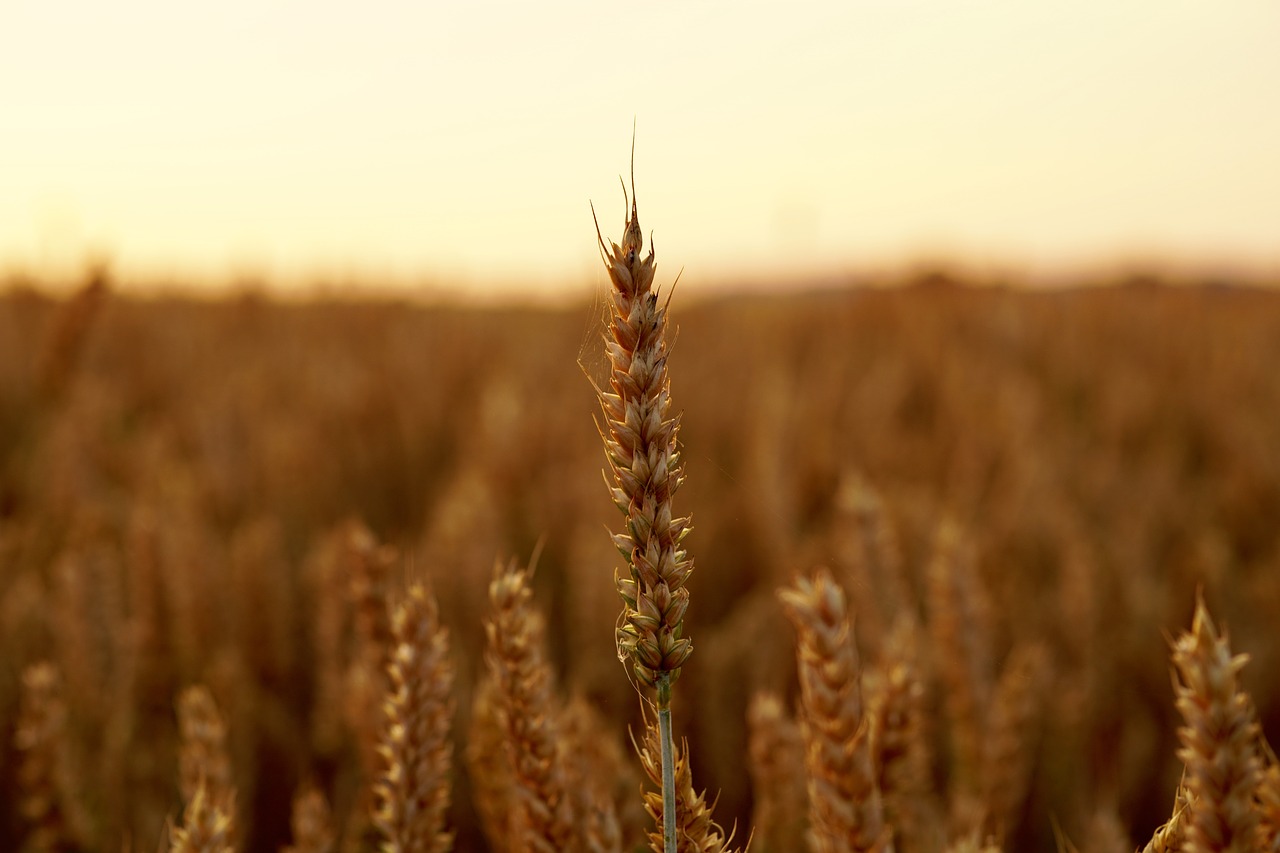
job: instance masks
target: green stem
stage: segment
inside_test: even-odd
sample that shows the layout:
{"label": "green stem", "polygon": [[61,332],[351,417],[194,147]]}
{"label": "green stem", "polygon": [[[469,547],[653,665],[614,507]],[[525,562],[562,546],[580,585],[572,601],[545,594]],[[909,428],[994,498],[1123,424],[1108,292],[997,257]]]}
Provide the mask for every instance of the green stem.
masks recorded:
{"label": "green stem", "polygon": [[670,699],[670,673],[662,672],[657,680],[659,731],[661,744],[664,853],[677,853],[676,806],[674,759],[674,748],[671,722]]}

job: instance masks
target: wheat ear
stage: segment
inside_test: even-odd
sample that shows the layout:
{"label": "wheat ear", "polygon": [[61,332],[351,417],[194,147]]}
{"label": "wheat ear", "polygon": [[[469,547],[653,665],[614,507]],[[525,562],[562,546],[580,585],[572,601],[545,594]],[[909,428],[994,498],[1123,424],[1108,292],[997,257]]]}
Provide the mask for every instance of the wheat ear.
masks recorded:
{"label": "wheat ear", "polygon": [[180,788],[184,801],[191,804],[202,787],[210,806],[232,815],[235,794],[231,762],[226,741],[226,725],[208,688],[203,685],[195,685],[184,690],[178,698],[177,707],[181,743],[179,756]]}
{"label": "wheat ear", "polygon": [[202,684],[183,690],[178,699],[177,708],[181,742],[179,758],[180,784],[185,804],[182,827],[170,827],[171,853],[231,853],[236,849],[235,795],[226,743],[226,727],[210,692]]}
{"label": "wheat ear", "polygon": [[1180,786],[1176,795],[1174,810],[1168,821],[1155,831],[1152,837],[1142,849],[1141,853],[1177,853],[1182,850],[1187,822],[1187,816],[1191,801],[1191,795],[1185,786]]}
{"label": "wheat ear", "polygon": [[394,644],[387,668],[388,684],[380,751],[386,766],[375,790],[380,803],[373,820],[384,836],[383,853],[444,853],[452,848],[453,835],[443,829],[450,800],[450,773],[452,761],[449,728],[453,712],[452,692],[453,676],[446,630],[441,626],[435,598],[421,585],[414,584],[395,612],[391,625]]}
{"label": "wheat ear", "polygon": [[513,850],[552,853],[570,849],[573,823],[565,781],[565,773],[558,756],[560,737],[557,724],[559,711],[555,704],[553,674],[546,657],[544,631],[541,617],[533,608],[528,571],[512,565],[498,570],[489,590],[492,614],[486,625],[488,668],[497,685],[497,712],[502,723],[513,774],[514,813],[511,828]]}
{"label": "wheat ear", "polygon": [[1179,678],[1175,679],[1176,704],[1185,721],[1178,733],[1183,746],[1178,752],[1186,768],[1186,785],[1192,796],[1184,848],[1189,853],[1243,853],[1256,849],[1258,814],[1254,806],[1261,775],[1260,761],[1255,749],[1258,732],[1251,701],[1239,685],[1239,674],[1249,658],[1245,655],[1232,656],[1226,635],[1219,636],[1201,598],[1197,603],[1191,629],[1175,641],[1172,658]]}
{"label": "wheat ear", "polygon": [[[673,497],[684,479],[677,441],[679,418],[669,416],[670,402],[666,344],[667,309],[653,289],[655,269],[653,245],[645,256],[634,191],[634,139],[632,194],[621,245],[605,243],[597,225],[598,248],[611,281],[610,322],[604,345],[611,367],[608,389],[597,389],[606,426],[600,430],[613,479],[609,487],[613,501],[625,518],[623,532],[612,535],[614,543],[629,565],[626,578],[615,573],[615,583],[624,603],[617,633],[618,654],[637,684],[654,692],[662,743],[665,814],[674,813],[672,763],[674,752],[670,714],[670,689],[693,650],[690,641],[683,636],[683,621],[690,597],[686,585],[694,563],[681,544],[691,529],[689,519],[674,516]],[[664,840],[667,853],[675,851],[674,834]],[[664,821],[673,833],[674,819]]]}
{"label": "wheat ear", "polygon": [[890,828],[886,826],[870,748],[868,721],[863,712],[859,661],[846,608],[845,595],[825,568],[809,579],[799,579],[779,592],[780,599],[797,632],[797,651],[809,785],[810,847],[818,853],[842,853],[846,851],[874,851],[885,853],[894,849]]}
{"label": "wheat ear", "polygon": [[170,826],[170,853],[234,853],[235,847],[233,842],[234,824],[232,816],[214,803],[205,785],[201,784],[185,807],[182,826]]}

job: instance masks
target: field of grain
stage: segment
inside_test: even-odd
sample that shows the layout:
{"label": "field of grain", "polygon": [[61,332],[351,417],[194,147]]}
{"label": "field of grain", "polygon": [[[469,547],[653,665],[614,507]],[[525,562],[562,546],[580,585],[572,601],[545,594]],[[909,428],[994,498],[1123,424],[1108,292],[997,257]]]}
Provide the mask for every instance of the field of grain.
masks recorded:
{"label": "field of grain", "polygon": [[[617,551],[593,384],[602,381],[599,311],[411,306],[387,301],[278,302],[256,294],[214,300],[129,298],[98,285],[62,302],[19,287],[0,296],[0,849],[113,851],[167,849],[206,824],[222,850],[376,850],[396,817],[388,771],[400,749],[385,720],[431,702],[443,743],[427,755],[448,782],[431,794],[458,851],[512,850],[510,814],[527,814],[510,714],[494,713],[494,664],[531,690],[518,722],[529,739],[555,734],[536,769],[555,781],[575,832],[545,849],[632,851],[647,844],[641,703],[615,653]],[[1133,851],[1176,815],[1166,849],[1245,851],[1275,843],[1280,825],[1280,771],[1259,734],[1280,735],[1280,291],[1147,284],[1042,292],[933,283],[782,297],[744,296],[671,303],[669,375],[687,481],[674,500],[694,524],[686,544],[696,561],[684,631],[694,645],[673,697],[676,734],[714,820],[761,853],[804,850],[810,823],[804,706],[796,642],[852,673],[864,712],[845,739],[868,749],[877,817],[889,828],[868,847],[930,853],[964,840],[1008,850]],[[1252,836],[1224,823],[1221,847],[1184,828],[1215,783]],[[1242,761],[1195,788],[1191,764],[1221,735]],[[844,601],[856,643],[822,651],[839,634]],[[1212,616],[1189,634],[1198,594]],[[1214,643],[1224,631],[1243,668]]]}

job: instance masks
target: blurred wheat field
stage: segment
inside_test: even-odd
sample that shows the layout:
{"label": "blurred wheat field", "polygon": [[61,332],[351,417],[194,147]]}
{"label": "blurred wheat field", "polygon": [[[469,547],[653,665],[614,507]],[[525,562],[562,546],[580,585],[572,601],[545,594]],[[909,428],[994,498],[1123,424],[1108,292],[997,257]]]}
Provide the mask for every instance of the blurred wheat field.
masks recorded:
{"label": "blurred wheat field", "polygon": [[[503,849],[502,738],[484,726],[487,625],[495,563],[537,561],[530,582],[567,743],[598,748],[580,778],[612,777],[602,795],[616,811],[618,851],[645,845],[640,766],[627,731],[641,731],[640,705],[615,657],[616,568],[593,391],[577,362],[597,336],[590,310],[424,307],[392,302],[144,299],[113,295],[100,283],[63,302],[21,289],[0,296],[0,849],[156,850],[191,811],[193,743],[226,753],[224,770],[198,772],[208,797],[236,815],[229,844],[241,850],[378,850],[373,804],[386,662],[411,583],[425,581],[438,605],[451,671],[451,788],[446,821],[459,851]],[[1004,850],[1140,850],[1173,813],[1184,766],[1170,646],[1191,625],[1198,592],[1247,664],[1238,673],[1264,734],[1280,731],[1280,291],[1226,288],[1120,287],[1045,292],[934,286],[773,297],[734,296],[673,307],[672,384],[688,481],[679,498],[698,560],[688,621],[695,646],[675,701],[695,783],[715,803],[715,818],[759,851],[804,850],[804,772],[796,723],[797,639],[777,590],[823,566],[848,600],[869,713],[882,719],[897,696],[912,710],[900,749],[924,756],[884,808],[901,850],[936,851],[970,830]],[[328,826],[330,846],[300,841],[309,821]],[[1195,649],[1174,658],[1186,686]]]}

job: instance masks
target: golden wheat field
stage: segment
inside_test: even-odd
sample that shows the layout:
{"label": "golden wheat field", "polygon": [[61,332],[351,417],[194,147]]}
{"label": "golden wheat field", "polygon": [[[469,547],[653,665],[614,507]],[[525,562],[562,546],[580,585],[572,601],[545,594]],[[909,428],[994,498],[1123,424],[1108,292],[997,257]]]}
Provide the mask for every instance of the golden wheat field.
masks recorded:
{"label": "golden wheat field", "polygon": [[[619,441],[659,433],[678,451],[653,466],[684,472],[668,525],[696,568],[655,621],[676,619],[663,651],[680,675],[672,690],[681,851],[941,850],[1240,851],[1280,849],[1280,768],[1268,745],[1280,722],[1280,291],[1137,284],[1045,292],[939,283],[785,296],[674,297],[658,369],[670,372],[670,416],[631,422],[625,394],[600,406],[620,353],[605,354],[599,309],[424,307],[391,301],[132,298],[99,281],[60,301],[20,287],[0,295],[0,849],[42,851],[629,851],[654,847],[656,745],[642,699],[647,670],[618,662],[644,655],[645,591],[623,608],[628,559],[616,546],[629,485]],[[657,534],[627,516],[631,539]]]}

